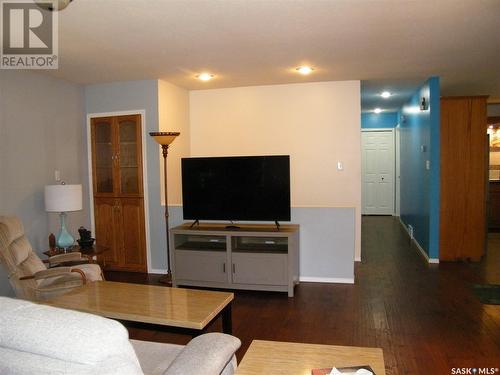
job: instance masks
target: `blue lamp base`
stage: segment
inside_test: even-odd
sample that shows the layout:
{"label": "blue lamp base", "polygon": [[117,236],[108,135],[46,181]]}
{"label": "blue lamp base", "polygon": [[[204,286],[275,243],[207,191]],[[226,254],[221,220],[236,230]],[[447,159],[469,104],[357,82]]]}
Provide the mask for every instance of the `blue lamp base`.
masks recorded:
{"label": "blue lamp base", "polygon": [[71,246],[74,244],[75,240],[72,236],[67,230],[65,224],[65,219],[66,215],[63,211],[60,214],[60,221],[61,227],[56,239],[56,244],[58,248],[62,248],[66,250]]}

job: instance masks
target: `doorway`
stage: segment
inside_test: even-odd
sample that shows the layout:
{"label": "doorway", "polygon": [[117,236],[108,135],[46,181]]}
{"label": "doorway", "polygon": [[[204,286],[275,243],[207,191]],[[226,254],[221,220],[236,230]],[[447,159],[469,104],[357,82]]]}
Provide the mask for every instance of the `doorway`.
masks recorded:
{"label": "doorway", "polygon": [[393,129],[362,129],[362,215],[393,215],[395,204],[395,142]]}

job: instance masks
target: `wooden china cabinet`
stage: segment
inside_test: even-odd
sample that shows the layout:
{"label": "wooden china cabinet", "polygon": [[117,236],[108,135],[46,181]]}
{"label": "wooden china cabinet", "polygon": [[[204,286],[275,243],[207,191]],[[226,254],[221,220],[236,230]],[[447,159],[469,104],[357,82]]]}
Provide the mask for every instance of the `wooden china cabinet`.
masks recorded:
{"label": "wooden china cabinet", "polygon": [[146,252],[142,160],[141,115],[126,115],[122,116],[91,118],[91,125],[93,190],[95,225],[95,235],[99,244],[111,248],[104,254],[106,269],[146,272]]}

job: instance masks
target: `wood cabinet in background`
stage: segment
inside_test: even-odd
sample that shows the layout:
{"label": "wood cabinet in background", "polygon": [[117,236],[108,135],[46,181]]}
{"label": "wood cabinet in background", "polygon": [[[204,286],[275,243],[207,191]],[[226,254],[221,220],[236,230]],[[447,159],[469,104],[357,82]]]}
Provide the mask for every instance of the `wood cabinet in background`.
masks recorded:
{"label": "wood cabinet in background", "polygon": [[488,175],[487,114],[486,97],[481,96],[473,97],[441,97],[440,120],[440,160],[440,172],[441,176],[440,191],[440,260],[451,261],[466,259],[477,261],[484,255],[486,243],[486,196]]}
{"label": "wood cabinet in background", "polygon": [[91,119],[92,162],[95,229],[96,240],[99,244],[111,248],[104,254],[106,269],[146,272],[147,268],[145,236],[144,200],[143,195],[141,121],[140,115],[120,116],[96,118]]}

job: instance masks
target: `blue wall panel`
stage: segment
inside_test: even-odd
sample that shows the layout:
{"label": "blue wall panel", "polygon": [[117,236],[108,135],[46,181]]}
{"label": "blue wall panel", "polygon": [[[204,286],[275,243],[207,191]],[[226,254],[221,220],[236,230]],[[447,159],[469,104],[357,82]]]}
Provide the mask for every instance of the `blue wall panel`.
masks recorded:
{"label": "blue wall panel", "polygon": [[[440,149],[439,130],[440,125],[439,118],[439,78],[433,76],[418,90],[402,108],[400,112],[401,142],[401,169],[400,173],[401,213],[401,219],[407,225],[412,225],[414,229],[414,236],[422,248],[426,251],[430,258],[438,258],[439,232],[439,156]],[[429,104],[428,109],[420,111],[420,103],[423,96]],[[430,171],[426,167],[427,160],[430,164]]]}
{"label": "blue wall panel", "polygon": [[398,112],[386,112],[378,114],[372,113],[362,113],[361,118],[361,129],[380,128],[395,128],[398,123]]}

